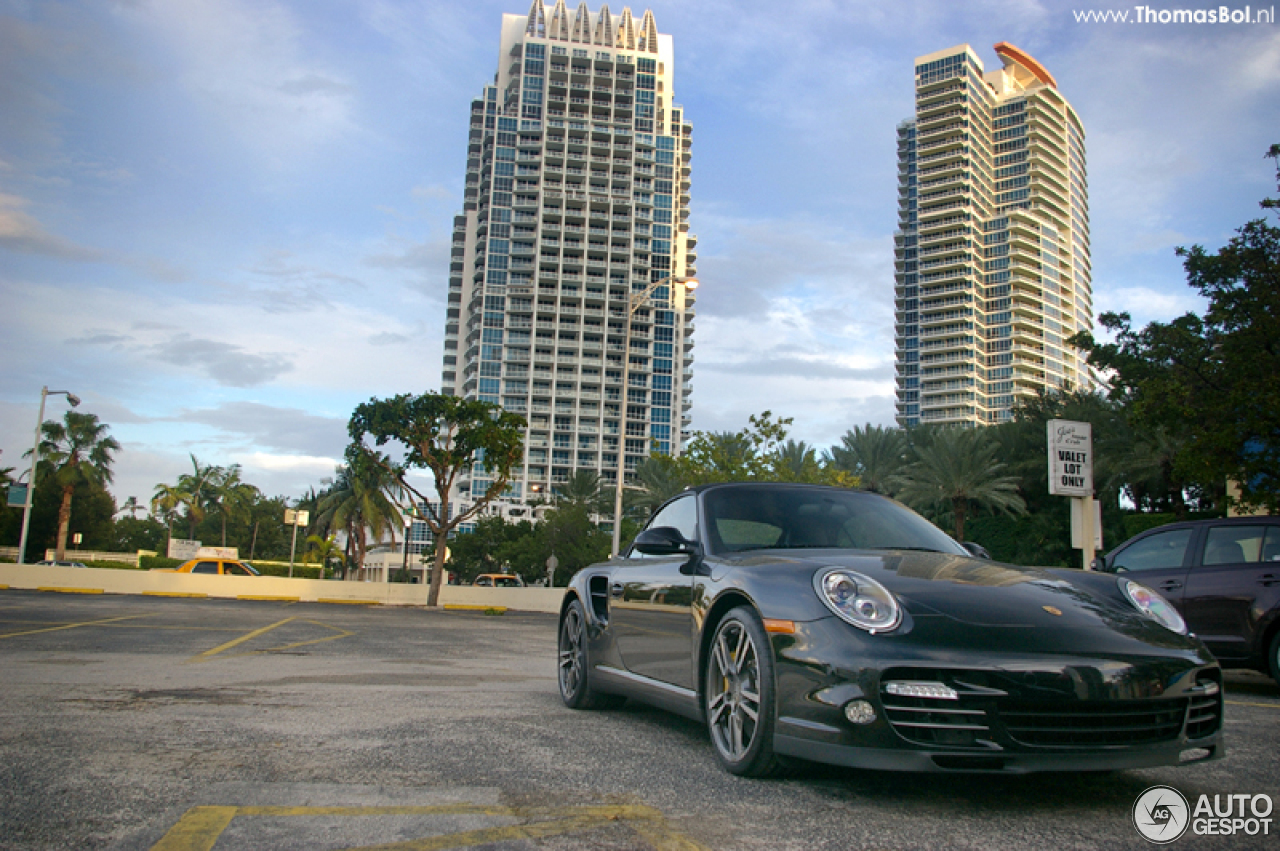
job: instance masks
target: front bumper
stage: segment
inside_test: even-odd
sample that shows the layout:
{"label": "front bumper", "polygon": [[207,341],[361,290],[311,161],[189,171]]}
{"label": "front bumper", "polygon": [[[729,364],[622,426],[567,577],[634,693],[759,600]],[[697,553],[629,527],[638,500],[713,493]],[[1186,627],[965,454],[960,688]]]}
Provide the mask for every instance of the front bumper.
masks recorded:
{"label": "front bumper", "polygon": [[[1216,759],[1223,756],[1221,671],[1210,655],[1193,640],[1182,646],[1128,648],[1108,634],[1062,634],[1056,651],[1043,641],[1029,642],[1015,630],[996,628],[968,632],[963,642],[939,642],[938,625],[917,622],[907,636],[867,636],[835,619],[799,624],[794,635],[776,637],[778,708],[774,747],[778,753],[832,764],[902,771],[978,771],[1010,773],[1129,769]],[[939,683],[954,697],[945,698],[892,695],[885,688],[890,682]],[[876,715],[871,723],[855,724],[846,719],[844,708],[852,701],[867,701]],[[1031,653],[1018,644],[1039,644]]]}

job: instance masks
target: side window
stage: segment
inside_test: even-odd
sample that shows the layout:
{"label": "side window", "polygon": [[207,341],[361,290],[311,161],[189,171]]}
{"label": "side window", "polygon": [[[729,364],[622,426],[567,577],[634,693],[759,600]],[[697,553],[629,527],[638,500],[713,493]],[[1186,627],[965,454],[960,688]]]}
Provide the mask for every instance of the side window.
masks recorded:
{"label": "side window", "polygon": [[1229,525],[1211,527],[1207,534],[1203,562],[1205,566],[1230,564],[1251,563],[1259,562],[1264,546],[1264,538],[1267,532],[1267,525]]}
{"label": "side window", "polygon": [[697,540],[697,526],[696,499],[692,494],[678,499],[664,507],[650,521],[647,528],[670,527],[676,528],[687,540]]}
{"label": "side window", "polygon": [[1177,568],[1183,564],[1187,548],[1192,536],[1192,529],[1184,528],[1153,534],[1136,542],[1118,553],[1114,558],[1113,566],[1116,571],[1138,571]]}
{"label": "side window", "polygon": [[252,575],[249,570],[239,563],[227,562],[229,563],[224,563],[224,574],[247,576]]}
{"label": "side window", "polygon": [[218,574],[218,569],[217,562],[208,561],[204,561],[196,564],[191,572],[194,574]]}

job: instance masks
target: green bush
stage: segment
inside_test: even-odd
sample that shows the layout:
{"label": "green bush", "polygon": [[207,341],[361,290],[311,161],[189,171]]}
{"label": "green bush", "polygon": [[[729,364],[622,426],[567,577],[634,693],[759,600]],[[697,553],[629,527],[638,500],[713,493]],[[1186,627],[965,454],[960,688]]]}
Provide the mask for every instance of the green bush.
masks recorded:
{"label": "green bush", "polygon": [[[328,579],[333,577],[333,570],[326,569],[322,578],[320,575],[321,565],[295,562],[293,569],[293,578],[303,578],[312,579],[323,578]],[[255,560],[248,562],[264,576],[289,577],[289,564],[285,562],[264,562]]]}
{"label": "green bush", "polygon": [[88,561],[80,562],[91,568],[117,569],[128,570],[135,570],[139,569],[137,564],[117,561],[96,561]]}
{"label": "green bush", "polygon": [[140,556],[140,567],[145,570],[156,569],[175,569],[185,562],[184,560],[169,558],[161,556]]}

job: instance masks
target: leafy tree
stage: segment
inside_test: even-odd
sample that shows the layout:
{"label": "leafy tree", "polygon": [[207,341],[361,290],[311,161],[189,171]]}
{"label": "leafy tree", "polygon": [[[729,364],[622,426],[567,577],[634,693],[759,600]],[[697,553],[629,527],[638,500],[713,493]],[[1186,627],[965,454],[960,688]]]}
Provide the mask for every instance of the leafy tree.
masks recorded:
{"label": "leafy tree", "polygon": [[347,565],[362,566],[367,550],[370,532],[376,539],[388,531],[393,537],[396,529],[400,527],[400,515],[396,501],[403,489],[390,465],[372,452],[354,447],[347,454],[347,464],[339,468],[332,488],[318,503],[320,523],[330,529],[343,531],[347,541]]}
{"label": "leafy tree", "polygon": [[[1099,322],[1115,335],[1115,343],[1100,343],[1085,331],[1070,340],[1089,354],[1089,363],[1112,372],[1112,397],[1132,403],[1134,424],[1152,431],[1160,427],[1177,436],[1185,427],[1188,439],[1172,459],[1172,473],[1186,481],[1234,480],[1240,484],[1242,503],[1280,511],[1280,230],[1261,219],[1246,223],[1224,247],[1212,255],[1202,247],[1179,248],[1189,284],[1209,302],[1204,317],[1190,312],[1167,323],[1153,322],[1135,331],[1128,313],[1103,313]],[[1275,159],[1280,184],[1280,147],[1276,145],[1266,155]],[[1267,200],[1263,208],[1276,209],[1276,199]]]}
{"label": "leafy tree", "polygon": [[996,460],[996,443],[983,428],[944,428],[921,433],[913,448],[915,460],[906,467],[899,478],[898,497],[920,511],[941,508],[951,516],[956,540],[965,541],[965,519],[976,505],[1016,514],[1025,511],[1025,505],[1017,490],[1018,478],[1005,474],[1006,465]]}
{"label": "leafy tree", "polygon": [[161,552],[166,536],[166,527],[154,518],[147,516],[140,518],[131,516],[117,518],[114,523],[109,548],[113,552],[134,552],[141,550]]}
{"label": "leafy tree", "polygon": [[678,460],[681,475],[687,485],[750,480],[768,481],[774,478],[774,459],[793,419],[779,417],[774,419],[771,411],[765,411],[761,414],[749,416],[749,426],[738,432],[696,432]]}
{"label": "leafy tree", "polygon": [[73,498],[77,485],[91,485],[101,488],[111,481],[113,457],[120,448],[119,443],[108,434],[109,426],[99,422],[97,415],[68,410],[62,423],[51,420],[41,424],[42,438],[38,447],[40,457],[52,469],[52,480],[59,488],[61,496],[56,543],[56,558],[64,561]]}
{"label": "leafy tree", "polygon": [[905,433],[899,429],[868,425],[854,427],[841,438],[841,445],[832,447],[829,454],[831,466],[857,477],[859,488],[882,494],[893,494],[892,483],[907,463],[908,443]]}
{"label": "leafy tree", "polygon": [[[380,454],[377,461],[426,509],[424,519],[435,538],[435,556],[427,605],[437,606],[449,533],[461,523],[468,521],[507,489],[514,468],[522,462],[524,418],[488,403],[430,392],[422,395],[403,394],[387,400],[373,399],[356,407],[348,426],[354,452],[363,451],[365,437],[371,437],[379,448],[392,441],[404,451],[404,462],[396,465]],[[433,474],[437,496],[435,503],[406,481],[407,472],[415,468],[425,468]],[[452,510],[450,495],[463,473],[473,474],[471,503],[455,514]]]}

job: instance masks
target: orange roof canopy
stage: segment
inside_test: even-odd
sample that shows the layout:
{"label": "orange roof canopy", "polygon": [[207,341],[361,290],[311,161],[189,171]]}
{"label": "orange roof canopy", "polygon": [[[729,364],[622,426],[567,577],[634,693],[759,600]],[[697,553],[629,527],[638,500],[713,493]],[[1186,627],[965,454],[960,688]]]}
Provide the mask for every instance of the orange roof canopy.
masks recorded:
{"label": "orange roof canopy", "polygon": [[999,42],[994,47],[995,52],[1004,59],[1005,58],[1021,66],[1031,73],[1042,82],[1056,89],[1057,85],[1054,78],[1039,62],[1023,51],[1007,42]]}

